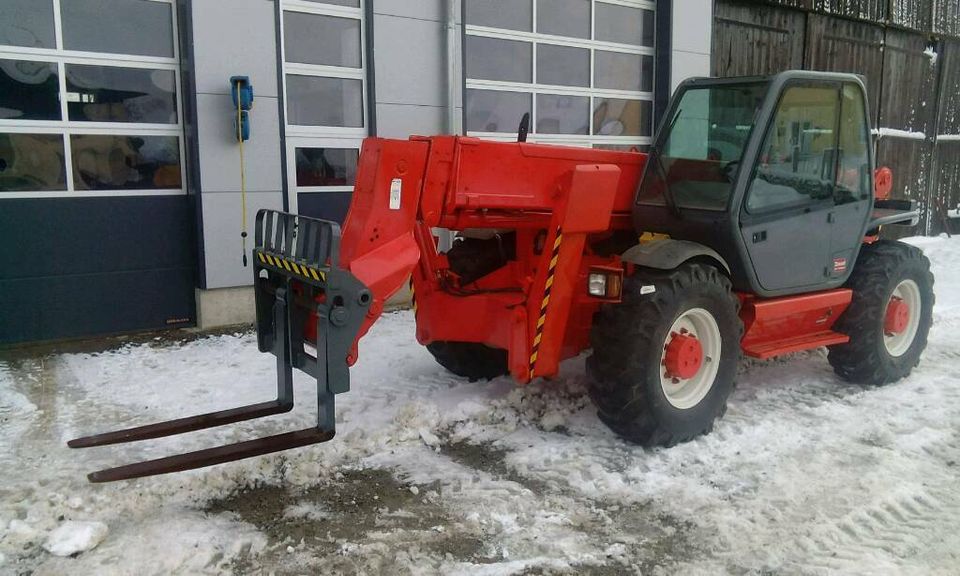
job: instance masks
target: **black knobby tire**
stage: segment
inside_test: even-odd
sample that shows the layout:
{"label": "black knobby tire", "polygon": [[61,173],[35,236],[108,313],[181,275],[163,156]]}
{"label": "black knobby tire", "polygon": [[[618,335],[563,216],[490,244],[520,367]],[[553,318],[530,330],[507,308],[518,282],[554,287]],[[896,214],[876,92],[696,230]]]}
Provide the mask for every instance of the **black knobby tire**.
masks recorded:
{"label": "black knobby tire", "polygon": [[[849,343],[829,347],[828,359],[837,374],[848,381],[868,385],[882,385],[896,381],[908,375],[917,364],[926,345],[928,333],[932,322],[932,310],[934,302],[933,281],[929,260],[918,248],[897,241],[882,240],[863,247],[846,286],[854,291],[850,305],[834,326],[834,330],[849,335]],[[919,322],[916,333],[908,349],[899,356],[892,355],[885,344],[884,322],[888,305],[896,287],[906,280],[912,280],[918,288],[921,301]]]}
{"label": "black knobby tire", "polygon": [[489,347],[483,344],[466,342],[439,341],[430,343],[426,347],[439,364],[454,374],[467,378],[471,381],[495,378],[508,373],[508,362],[506,350]]}
{"label": "black knobby tire", "polygon": [[[641,269],[624,281],[623,303],[603,306],[595,317],[591,334],[592,354],[587,360],[588,392],[597,407],[600,418],[615,432],[627,440],[646,446],[671,446],[711,431],[715,420],[725,413],[727,398],[734,388],[743,326],[738,314],[739,302],[732,292],[731,281],[714,266],[687,262],[673,271]],[[683,409],[675,407],[668,399],[661,383],[662,355],[672,324],[683,314],[697,308],[710,312],[719,330],[721,350],[717,372],[709,391],[697,404]]]}

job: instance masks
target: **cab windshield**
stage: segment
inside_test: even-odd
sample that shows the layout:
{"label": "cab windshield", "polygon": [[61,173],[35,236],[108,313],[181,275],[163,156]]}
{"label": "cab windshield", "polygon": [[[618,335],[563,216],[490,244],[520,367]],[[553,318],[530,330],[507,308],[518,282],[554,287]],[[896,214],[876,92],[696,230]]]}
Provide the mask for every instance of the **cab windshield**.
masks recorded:
{"label": "cab windshield", "polygon": [[727,84],[688,88],[683,94],[672,116],[668,120],[665,136],[651,151],[638,199],[640,204],[669,205],[671,195],[673,207],[712,210],[726,210],[735,177],[767,88],[767,82],[754,82],[745,84]]}

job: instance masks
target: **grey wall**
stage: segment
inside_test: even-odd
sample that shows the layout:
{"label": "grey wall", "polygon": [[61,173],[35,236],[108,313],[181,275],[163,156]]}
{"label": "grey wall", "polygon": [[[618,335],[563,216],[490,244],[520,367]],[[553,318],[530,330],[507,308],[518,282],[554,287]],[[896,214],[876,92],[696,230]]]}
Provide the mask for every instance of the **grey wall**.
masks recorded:
{"label": "grey wall", "polygon": [[[414,134],[427,135],[450,132],[447,119],[448,93],[447,38],[447,0],[375,0],[373,24],[377,130],[378,136],[401,138]],[[461,59],[459,55],[460,29],[460,0],[455,0],[457,54],[454,61],[456,66],[456,83],[455,102],[462,102],[459,77]],[[455,117],[458,124],[463,113],[458,106]]]}
{"label": "grey wall", "polygon": [[713,18],[713,0],[674,0],[673,7],[671,36],[672,40],[671,55],[671,92],[684,80],[691,77],[710,76],[711,68],[711,53]]}
{"label": "grey wall", "polygon": [[255,99],[251,117],[251,139],[245,143],[247,198],[248,253],[252,246],[253,221],[258,208],[282,209],[282,176],[276,36],[276,8],[274,0],[192,0],[193,55],[197,96],[197,136],[199,143],[199,190],[202,213],[202,239],[204,254],[204,272],[207,288],[220,288],[253,284],[251,268],[244,268],[241,259],[241,189],[239,147],[233,135],[235,113],[230,94],[229,78],[234,75],[248,75],[254,88]]}

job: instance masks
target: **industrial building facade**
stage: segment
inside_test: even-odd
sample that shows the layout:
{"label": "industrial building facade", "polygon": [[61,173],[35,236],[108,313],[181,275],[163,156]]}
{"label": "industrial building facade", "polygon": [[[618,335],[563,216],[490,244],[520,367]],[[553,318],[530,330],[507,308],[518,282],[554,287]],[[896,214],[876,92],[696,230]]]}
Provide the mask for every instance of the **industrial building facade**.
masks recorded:
{"label": "industrial building facade", "polygon": [[[349,205],[360,147],[364,137],[448,133],[513,140],[524,112],[532,114],[530,140],[585,146],[641,148],[650,143],[657,114],[680,78],[710,73],[711,2],[627,0],[0,0],[0,345],[162,328],[224,325],[252,320],[252,270],[243,264],[242,228],[252,229],[256,210],[271,207],[342,222]],[[230,78],[248,76],[256,96],[249,117],[251,136],[244,144],[243,179]]]}

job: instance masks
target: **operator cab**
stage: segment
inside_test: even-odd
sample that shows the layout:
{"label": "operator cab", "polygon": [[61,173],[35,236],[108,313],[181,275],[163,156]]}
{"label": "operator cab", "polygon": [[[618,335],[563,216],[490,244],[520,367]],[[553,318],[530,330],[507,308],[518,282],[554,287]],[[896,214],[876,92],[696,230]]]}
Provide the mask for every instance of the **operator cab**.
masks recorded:
{"label": "operator cab", "polygon": [[692,79],[679,86],[652,146],[634,207],[634,221],[638,231],[666,234],[674,239],[693,241],[715,249],[729,266],[735,289],[764,296],[776,296],[832,288],[845,283],[869,225],[873,199],[873,164],[867,103],[862,79],[852,74],[793,71],[766,78]]}

